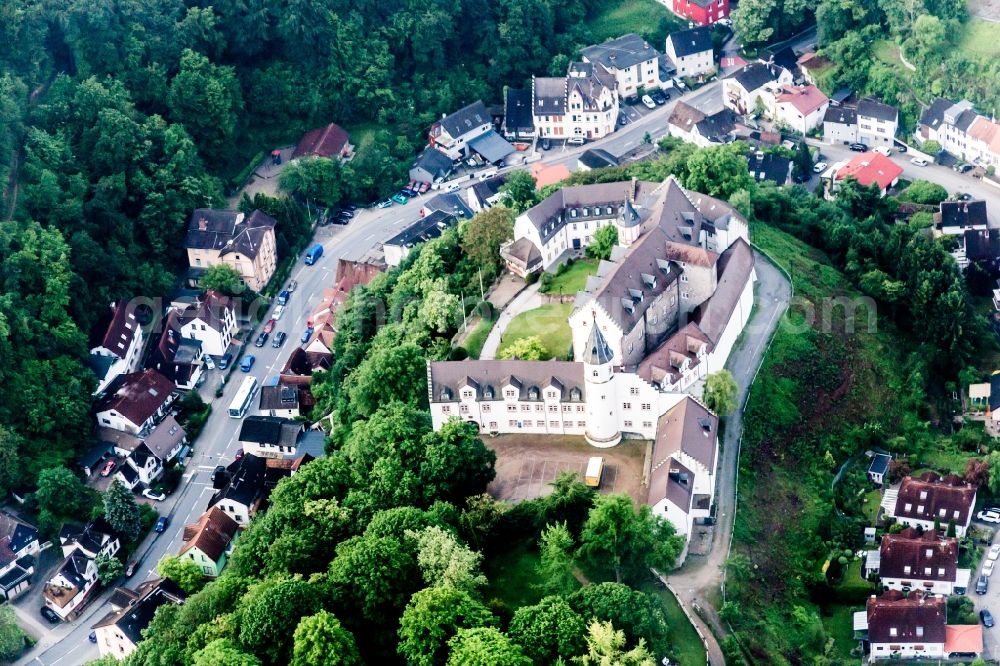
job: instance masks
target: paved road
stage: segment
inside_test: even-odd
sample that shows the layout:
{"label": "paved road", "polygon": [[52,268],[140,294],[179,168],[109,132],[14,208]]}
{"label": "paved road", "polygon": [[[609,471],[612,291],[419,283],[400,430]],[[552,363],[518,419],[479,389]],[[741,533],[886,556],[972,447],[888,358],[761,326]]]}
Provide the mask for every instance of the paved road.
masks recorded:
{"label": "paved road", "polygon": [[712,602],[717,598],[733,529],[737,500],[736,492],[739,446],[742,434],[742,412],[751,386],[762,361],[772,335],[777,328],[791,296],[791,287],[784,275],[760,254],[755,252],[758,283],[755,290],[755,309],[741,339],[741,343],[731,354],[726,366],[733,374],[740,388],[739,403],[741,408],[725,419],[725,430],[717,484],[717,520],[711,550],[707,556],[689,556],[681,569],[668,577],[681,603],[689,609],[695,604],[704,610],[706,621],[714,626],[711,631],[703,620],[700,627],[708,639],[711,664],[719,666],[725,663],[714,635],[726,635]]}

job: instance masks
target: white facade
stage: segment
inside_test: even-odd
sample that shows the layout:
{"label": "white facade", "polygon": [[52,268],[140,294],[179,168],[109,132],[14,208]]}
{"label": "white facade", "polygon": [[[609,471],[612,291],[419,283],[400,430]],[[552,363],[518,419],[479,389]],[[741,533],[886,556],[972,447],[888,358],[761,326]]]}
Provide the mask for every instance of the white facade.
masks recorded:
{"label": "white facade", "polygon": [[87,598],[88,592],[97,584],[98,574],[94,559],[79,557],[78,561],[85,562],[85,569],[79,572],[82,578],[78,581],[71,580],[64,575],[62,568],[51,578],[45,584],[44,596],[45,604],[63,620],[69,619],[72,614],[79,609]]}
{"label": "white facade", "polygon": [[540,231],[528,217],[526,213],[521,215],[515,220],[513,238],[527,238],[541,251],[542,269],[547,271],[567,249],[584,249],[592,242],[594,233],[602,227],[613,223],[619,214],[619,205],[612,206],[589,206],[587,216],[571,211],[565,225],[543,241]]}
{"label": "white facade", "polygon": [[[138,369],[145,340],[143,331],[132,310],[128,308],[127,304],[121,304],[114,307],[126,309],[121,315],[122,321],[113,320],[107,335],[113,337],[113,340],[106,339],[99,345],[89,350],[92,356],[110,360],[110,364],[103,376],[98,376],[98,384],[93,395],[101,394],[114,379],[123,374],[133,372]],[[116,348],[110,350],[108,345]]]}
{"label": "white facade", "polygon": [[828,101],[818,108],[804,114],[791,103],[779,101],[775,103],[775,120],[786,124],[796,131],[802,134],[808,133],[822,124],[824,115],[829,105]]}
{"label": "white facade", "polygon": [[[955,594],[956,581],[924,580],[918,574],[907,578],[881,577],[880,582],[885,588],[902,591],[909,591],[915,589],[921,590],[930,594],[948,596]],[[970,570],[959,570],[957,579],[968,581]]]}
{"label": "white facade", "polygon": [[823,123],[824,141],[829,144],[850,144],[858,142],[857,125],[844,123],[826,121]]}
{"label": "white facade", "polygon": [[[764,81],[751,89],[746,88],[736,76],[723,79],[723,101],[726,106],[738,114],[752,114],[757,108],[759,99],[766,112],[773,108],[773,94],[767,86],[782,85],[790,85],[794,81],[791,73],[786,69],[778,67],[775,72],[775,78]],[[757,66],[761,67],[765,66],[758,63],[751,63],[751,67]]]}
{"label": "white facade", "polygon": [[250,507],[238,501],[228,498],[224,498],[214,505],[224,512],[242,527],[246,527],[249,524],[252,517]]}
{"label": "white facade", "polygon": [[598,63],[589,63],[581,70],[576,62],[571,68],[562,85],[561,100],[549,100],[562,102],[552,106],[551,113],[536,104],[533,108],[533,117],[537,135],[542,138],[561,139],[576,137],[587,139],[599,139],[613,133],[617,126],[620,99],[614,75]]}
{"label": "white facade", "polygon": [[894,142],[894,137],[898,127],[898,121],[884,120],[879,118],[863,116],[859,110],[858,119],[858,136],[857,141],[870,147],[877,146],[892,146]]}
{"label": "white facade", "polygon": [[715,70],[714,61],[714,53],[712,49],[681,56],[677,56],[669,35],[666,42],[666,54],[676,69],[677,76],[684,77],[692,77],[709,74]]}
{"label": "white facade", "polygon": [[205,317],[199,316],[193,319],[185,321],[180,328],[181,337],[200,341],[202,345],[201,353],[212,356],[221,356],[226,353],[238,328],[235,316],[234,307],[230,306],[218,309],[219,318],[215,323],[206,321]]}
{"label": "white facade", "polygon": [[924,658],[928,659],[945,658],[944,643],[871,643],[870,661],[886,659],[907,659]]}

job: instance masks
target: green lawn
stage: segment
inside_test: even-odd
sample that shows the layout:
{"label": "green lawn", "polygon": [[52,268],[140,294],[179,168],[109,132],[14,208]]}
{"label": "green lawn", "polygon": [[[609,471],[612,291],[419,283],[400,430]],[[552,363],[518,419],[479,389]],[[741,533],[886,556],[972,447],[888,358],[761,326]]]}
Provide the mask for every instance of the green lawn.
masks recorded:
{"label": "green lawn", "polygon": [[862,610],[860,606],[856,608],[852,606],[842,605],[836,605],[825,608],[821,616],[823,624],[828,636],[834,638],[834,655],[847,663],[852,659],[850,651],[857,646],[857,642],[854,638],[853,631],[853,611]]}
{"label": "green lawn", "polygon": [[606,3],[606,10],[587,20],[585,33],[588,37],[590,43],[598,43],[633,32],[640,34],[660,49],[668,33],[687,27],[683,21],[671,13],[661,4],[653,0],[624,0],[618,3]]}
{"label": "green lawn", "polygon": [[515,340],[532,336],[540,337],[548,353],[547,358],[565,358],[570,352],[572,338],[567,319],[573,308],[573,303],[555,303],[542,305],[538,308],[517,315],[510,323],[504,332],[498,355]]}
{"label": "green lawn", "polygon": [[569,295],[575,294],[584,288],[588,277],[596,273],[599,262],[595,259],[584,259],[576,261],[561,274],[554,277],[551,283],[543,292],[548,294]]}
{"label": "green lawn", "polygon": [[669,590],[657,588],[650,583],[642,587],[643,591],[658,597],[662,602],[669,627],[669,641],[674,651],[673,657],[680,666],[703,666],[707,663],[706,655],[702,642],[694,627],[687,618],[673,594]]}
{"label": "green lawn", "polygon": [[478,359],[482,348],[494,324],[493,319],[481,319],[474,329],[468,335],[465,339],[463,345],[468,353],[470,358]]}
{"label": "green lawn", "polygon": [[869,525],[874,526],[880,505],[882,495],[880,490],[872,490],[865,494],[863,506],[865,516]]}
{"label": "green lawn", "polygon": [[958,48],[963,51],[990,56],[1000,55],[1000,39],[998,39],[998,24],[976,18],[970,18],[963,26],[958,44]]}
{"label": "green lawn", "polygon": [[376,123],[365,123],[346,127],[344,128],[349,134],[351,144],[355,146],[356,153],[361,151],[369,146],[372,142],[376,133],[380,130],[386,128]]}
{"label": "green lawn", "polygon": [[483,570],[489,581],[483,595],[486,600],[498,599],[504,602],[512,611],[522,606],[536,604],[544,595],[537,586],[540,582],[537,571],[540,560],[539,553],[532,544],[526,542],[505,553],[499,554],[486,560]]}

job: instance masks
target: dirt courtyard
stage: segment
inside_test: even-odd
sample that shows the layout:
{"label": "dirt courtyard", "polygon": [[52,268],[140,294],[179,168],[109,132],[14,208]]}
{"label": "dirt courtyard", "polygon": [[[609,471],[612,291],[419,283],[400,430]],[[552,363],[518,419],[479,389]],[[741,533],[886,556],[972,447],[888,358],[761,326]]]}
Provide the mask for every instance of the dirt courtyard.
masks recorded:
{"label": "dirt courtyard", "polygon": [[590,456],[602,456],[605,460],[602,482],[599,491],[606,494],[623,493],[630,495],[638,504],[645,504],[647,492],[643,477],[649,442],[640,440],[626,440],[611,449],[599,449],[591,446],[580,436],[524,435],[504,435],[483,438],[486,445],[497,453],[496,477],[487,490],[496,499],[516,502],[545,495],[551,492],[550,483],[563,471],[575,471],[582,479]]}

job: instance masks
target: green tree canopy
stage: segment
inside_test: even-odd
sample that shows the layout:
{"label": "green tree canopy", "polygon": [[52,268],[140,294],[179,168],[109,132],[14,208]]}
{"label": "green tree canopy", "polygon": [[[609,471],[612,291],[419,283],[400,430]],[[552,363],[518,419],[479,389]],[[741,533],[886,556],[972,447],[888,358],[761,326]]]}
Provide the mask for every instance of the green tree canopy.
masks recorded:
{"label": "green tree canopy", "polygon": [[165,555],[157,564],[157,573],[171,580],[179,586],[186,594],[191,595],[202,589],[205,584],[205,578],[199,566],[191,558],[177,555]]}
{"label": "green tree canopy", "polygon": [[0,607],[0,659],[9,662],[15,661],[25,647],[26,635],[18,626],[13,608],[8,604]]}
{"label": "green tree canopy", "polygon": [[497,205],[477,213],[473,218],[460,227],[462,251],[476,264],[486,269],[487,277],[495,275],[503,268],[503,262],[499,253],[501,245],[513,237],[515,211],[508,207]]}
{"label": "green tree canopy", "polygon": [[243,109],[243,98],[233,68],[215,65],[205,56],[187,48],[180,56],[180,69],[171,81],[168,90],[166,100],[172,118],[185,125],[192,136],[199,144],[209,159],[220,160],[227,149],[231,149],[231,142],[236,134],[239,117]]}
{"label": "green tree canopy", "polygon": [[545,591],[551,594],[560,594],[574,590],[578,585],[574,572],[576,565],[573,555],[574,541],[566,522],[547,525],[543,531],[539,542],[540,554],[540,561],[538,569],[540,584]]}
{"label": "green tree canopy", "polygon": [[104,494],[103,501],[105,517],[109,524],[129,542],[134,542],[137,538],[141,529],[140,511],[132,492],[115,477]]}
{"label": "green tree canopy", "polygon": [[948,198],[948,192],[944,187],[936,183],[924,180],[915,180],[901,192],[898,197],[900,201],[924,204],[936,205]]}
{"label": "green tree canopy", "polygon": [[239,295],[247,290],[238,272],[228,264],[220,263],[207,267],[198,280],[198,286],[205,290],[214,290],[227,295]]}
{"label": "green tree canopy", "polygon": [[344,198],[343,168],[338,160],[321,157],[309,157],[295,160],[285,166],[279,177],[279,187],[286,192],[297,194],[309,201],[327,207],[339,206]]}
{"label": "green tree canopy", "polygon": [[101,585],[108,586],[121,576],[124,572],[124,566],[119,559],[99,553],[95,559],[95,563]]}
{"label": "green tree canopy", "polygon": [[261,666],[261,661],[253,655],[242,651],[229,639],[218,639],[209,643],[202,649],[194,654],[194,660],[192,666]]}
{"label": "green tree canopy", "polygon": [[462,629],[448,642],[449,654],[447,666],[530,666],[531,662],[522,652],[519,646],[497,629],[490,627]]}
{"label": "green tree canopy", "polygon": [[726,199],[739,190],[752,191],[755,183],[748,169],[745,144],[738,142],[714,147],[698,151],[690,158],[687,165],[688,173],[684,180],[684,185],[689,189],[716,197]]}
{"label": "green tree canopy", "polygon": [[424,581],[429,586],[434,587],[447,586],[470,593],[475,593],[478,588],[486,584],[486,578],[479,571],[482,555],[459,543],[454,535],[438,526],[432,525],[418,531],[407,531],[406,536],[417,541],[417,562],[422,572]]}
{"label": "green tree canopy", "polygon": [[299,621],[294,633],[291,666],[358,666],[362,663],[352,634],[342,626],[337,618],[329,612],[322,610],[313,615],[304,617]]}
{"label": "green tree canopy", "polygon": [[517,339],[504,346],[497,356],[501,359],[538,360],[542,360],[548,357],[549,353],[540,336],[535,335]]}
{"label": "green tree canopy", "polygon": [[510,623],[509,632],[510,638],[522,647],[525,654],[536,664],[552,664],[561,658],[567,663],[584,652],[586,645],[585,636],[588,630],[584,619],[570,607],[564,599],[558,596],[547,596],[536,605],[519,607]]}
{"label": "green tree canopy", "polygon": [[733,412],[736,408],[739,388],[732,374],[726,368],[709,374],[706,378],[703,396],[704,403],[714,412],[720,416],[725,416]]}
{"label": "green tree canopy", "polygon": [[93,501],[93,494],[68,468],[58,467],[43,470],[38,478],[38,484],[35,496],[38,506],[40,524],[51,529],[58,527],[58,518],[78,518],[89,516]]}
{"label": "green tree canopy", "polygon": [[608,224],[595,231],[590,242],[585,251],[586,255],[590,257],[605,260],[609,259],[613,248],[618,242],[618,233],[617,228],[612,224]]}
{"label": "green tree canopy", "polygon": [[270,663],[289,663],[293,646],[293,633],[289,628],[297,625],[302,617],[312,615],[320,610],[320,592],[316,586],[301,580],[265,580],[251,589],[241,602],[237,614],[240,643],[244,650],[256,655],[265,655]]}
{"label": "green tree canopy", "polygon": [[488,610],[465,591],[445,585],[424,589],[414,594],[405,609],[400,622],[398,651],[410,666],[432,666],[443,665],[447,657],[447,643],[461,629],[492,625],[495,621]]}
{"label": "green tree canopy", "polygon": [[504,184],[501,188],[502,196],[501,201],[502,205],[512,209],[517,216],[538,203],[539,199],[537,191],[535,178],[527,170],[517,170],[506,175]]}
{"label": "green tree canopy", "polygon": [[595,622],[589,624],[587,638],[587,650],[580,660],[581,666],[655,666],[655,661],[642,639],[632,649],[626,649],[626,638],[623,631],[615,630],[611,622]]}

